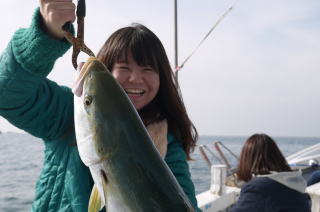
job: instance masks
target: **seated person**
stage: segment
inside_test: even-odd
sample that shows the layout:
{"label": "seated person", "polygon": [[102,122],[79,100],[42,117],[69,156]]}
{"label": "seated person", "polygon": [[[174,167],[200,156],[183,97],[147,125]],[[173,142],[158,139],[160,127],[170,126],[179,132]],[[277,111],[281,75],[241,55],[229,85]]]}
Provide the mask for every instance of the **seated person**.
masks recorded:
{"label": "seated person", "polygon": [[240,197],[236,204],[228,212],[283,212],[287,211],[294,212],[311,212],[310,206],[308,201],[308,197],[305,193],[306,183],[300,172],[292,171],[274,140],[267,135],[263,134],[255,134],[248,138],[243,147],[241,153],[237,176],[242,181],[246,182],[241,189]]}

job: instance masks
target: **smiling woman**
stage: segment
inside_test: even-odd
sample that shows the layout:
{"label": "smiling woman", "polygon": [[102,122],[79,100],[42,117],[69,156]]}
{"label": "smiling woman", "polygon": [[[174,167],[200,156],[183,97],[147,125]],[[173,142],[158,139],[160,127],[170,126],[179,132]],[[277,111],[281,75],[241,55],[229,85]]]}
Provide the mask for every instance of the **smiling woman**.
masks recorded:
{"label": "smiling woman", "polygon": [[147,105],[154,99],[158,92],[160,84],[159,73],[158,71],[148,65],[142,66],[138,65],[134,59],[131,52],[127,52],[128,55],[125,60],[121,60],[113,65],[111,73],[124,89],[134,106],[139,110]]}
{"label": "smiling woman", "polygon": [[[201,134],[245,135],[258,131],[265,131],[273,135],[304,136],[319,136],[320,129],[318,108],[320,107],[319,88],[318,80],[320,76],[319,68],[320,30],[319,14],[320,4],[319,0],[311,0],[307,2],[287,0],[282,1],[271,0],[265,3],[241,1],[205,43],[184,68],[180,75],[180,83],[186,105]],[[172,3],[165,4],[160,1],[141,0],[135,1],[114,1],[110,4],[100,0],[87,4],[87,18],[86,39],[88,46],[97,51],[105,40],[105,36],[122,26],[140,20],[159,36],[168,51],[169,59],[172,55]],[[190,0],[186,0],[179,3],[179,56],[183,59],[195,47],[214,21],[231,5],[233,1],[220,1],[204,0],[197,4]],[[32,25],[26,32],[38,32],[36,41],[42,41],[53,50],[47,52],[42,44],[36,49],[25,49],[34,53],[38,52],[47,56],[58,51],[65,56],[57,60],[59,55],[54,56],[53,62],[44,57],[30,58],[31,63],[41,63],[46,60],[54,64],[54,71],[43,69],[45,76],[50,72],[49,78],[63,85],[71,85],[74,73],[70,60],[71,56],[63,46],[61,41],[54,42],[46,37],[37,25]],[[0,52],[4,51],[16,29],[28,25],[30,16],[39,1],[31,1],[21,7],[21,1],[11,0],[9,1],[0,1],[0,25],[1,33]],[[45,134],[46,139],[56,138],[72,121],[55,117],[56,111],[46,104],[45,110],[50,109],[52,116],[47,113],[47,117],[60,123],[55,125],[41,121],[25,126],[33,117],[18,121],[10,114],[12,123],[39,136],[39,131],[43,134],[45,130],[36,131],[47,125],[51,127]],[[21,85],[17,90],[35,94],[35,85],[42,85],[35,79],[31,82],[23,75]],[[150,101],[150,107],[143,107],[138,113],[147,120],[152,120],[153,116],[148,114],[157,106]],[[18,61],[15,71],[28,76],[31,69],[25,67],[28,61]],[[0,116],[0,124],[2,132],[19,129]],[[132,97],[142,95],[143,91],[135,88],[126,89]],[[154,69],[151,62],[139,64],[140,60],[133,51],[132,56],[139,66],[149,65]],[[23,99],[16,96],[11,108],[17,108]],[[3,86],[1,86],[0,104],[4,104]],[[156,99],[162,95],[166,95],[166,89],[156,94]],[[38,99],[38,96],[30,96],[29,106],[33,105],[31,100]],[[0,63],[4,64],[8,58],[1,55]],[[28,41],[28,37],[33,33],[24,35],[21,41]],[[1,84],[9,82],[8,78],[0,78]],[[6,51],[12,54],[12,41]],[[64,89],[58,89],[62,92],[51,97],[57,97],[61,94],[66,93]],[[20,55],[9,54],[13,61]],[[45,91],[49,87],[43,87],[37,91]],[[19,114],[26,114],[22,109]],[[159,84],[163,83],[161,75]],[[164,106],[170,109],[171,104]],[[73,113],[65,110],[65,114]],[[50,83],[49,89],[55,83]],[[50,145],[55,142],[45,142]],[[0,110],[7,107],[2,105]],[[13,49],[18,50],[16,44]],[[32,23],[38,23],[38,19]],[[15,98],[14,94],[9,98]]]}
{"label": "smiling woman", "polygon": [[[7,48],[1,56],[0,65],[0,95],[2,100],[0,104],[0,115],[21,129],[43,140],[45,145],[45,164],[36,188],[36,194],[32,209],[43,211],[53,210],[74,211],[87,211],[90,193],[93,186],[92,177],[88,168],[80,159],[77,146],[73,145],[75,140],[73,96],[70,89],[59,85],[47,78],[59,56],[63,55],[71,45],[63,38],[64,32],[60,29],[66,22],[74,20],[74,6],[71,0],[40,0],[40,7],[35,13],[29,28],[19,29],[14,35]],[[186,202],[191,211],[198,210],[195,190],[187,161],[196,146],[197,138],[197,131],[190,120],[173,81],[172,72],[167,55],[161,42],[155,34],[145,26],[137,24],[131,26],[122,28],[113,33],[103,46],[98,55],[98,59],[108,67],[112,74],[126,92],[139,114],[155,145],[178,183],[179,190],[187,195]],[[147,147],[142,145],[138,152],[148,152]],[[127,130],[119,126],[111,128],[116,131]],[[147,171],[141,167],[142,171]]]}

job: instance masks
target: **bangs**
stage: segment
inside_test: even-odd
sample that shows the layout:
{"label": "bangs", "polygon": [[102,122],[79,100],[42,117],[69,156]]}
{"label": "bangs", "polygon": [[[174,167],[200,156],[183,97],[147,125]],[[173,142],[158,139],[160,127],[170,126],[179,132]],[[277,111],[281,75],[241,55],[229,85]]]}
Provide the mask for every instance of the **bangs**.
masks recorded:
{"label": "bangs", "polygon": [[118,44],[116,48],[113,48],[112,53],[110,58],[112,65],[117,62],[128,62],[128,53],[131,52],[132,56],[136,63],[140,66],[149,66],[159,73],[159,66],[157,62],[158,55],[156,46],[154,46],[154,41],[144,33],[137,31],[133,31],[127,36],[123,36],[121,41]]}
{"label": "bangs", "polygon": [[138,65],[143,66],[149,66],[155,70],[158,71],[159,69],[159,65],[158,67],[157,60],[158,56],[156,52],[157,47],[156,49],[151,43],[153,43],[145,38],[140,35],[139,37],[134,37],[132,38],[130,43],[129,43],[128,47],[131,52],[134,59]]}
{"label": "bangs", "polygon": [[155,71],[159,73],[166,72],[167,70],[171,70],[170,65],[168,60],[164,49],[160,41],[153,32],[148,29],[142,25],[136,24],[131,26],[119,29],[110,36],[98,53],[97,58],[105,64],[110,71],[116,62],[128,62],[128,53],[130,53],[135,61],[139,66],[149,66]]}

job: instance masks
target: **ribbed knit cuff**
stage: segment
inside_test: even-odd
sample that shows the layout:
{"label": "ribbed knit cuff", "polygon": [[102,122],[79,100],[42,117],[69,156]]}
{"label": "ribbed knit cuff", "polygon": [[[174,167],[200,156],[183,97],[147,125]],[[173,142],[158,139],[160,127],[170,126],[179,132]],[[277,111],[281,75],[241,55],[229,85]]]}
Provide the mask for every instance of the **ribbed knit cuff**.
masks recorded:
{"label": "ribbed knit cuff", "polygon": [[40,10],[41,9],[37,8],[33,16],[31,24],[29,28],[23,28],[16,31],[11,42],[12,42],[13,53],[14,53],[16,59],[22,67],[26,70],[34,73],[45,78],[53,68],[56,59],[60,57],[69,49],[71,45],[68,41],[64,40],[60,40],[54,39],[45,34],[41,28],[41,17]]}

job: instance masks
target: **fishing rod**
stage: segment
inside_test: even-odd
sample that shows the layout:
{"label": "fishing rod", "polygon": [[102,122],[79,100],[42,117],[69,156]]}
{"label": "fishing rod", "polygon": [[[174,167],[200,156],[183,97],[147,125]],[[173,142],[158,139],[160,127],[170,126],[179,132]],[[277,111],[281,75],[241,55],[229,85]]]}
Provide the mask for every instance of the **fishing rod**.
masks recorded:
{"label": "fishing rod", "polygon": [[177,82],[177,87],[179,87],[178,78],[178,74],[180,69],[181,70],[189,59],[190,59],[199,48],[209,36],[212,32],[222,21],[228,14],[232,11],[236,4],[239,0],[235,0],[234,2],[223,14],[216,22],[211,28],[209,31],[200,42],[196,47],[182,63],[179,67],[178,62],[178,42],[177,17],[177,0],[175,0],[174,3],[174,41],[175,59],[174,57],[175,65],[175,75],[174,73],[176,84]]}

